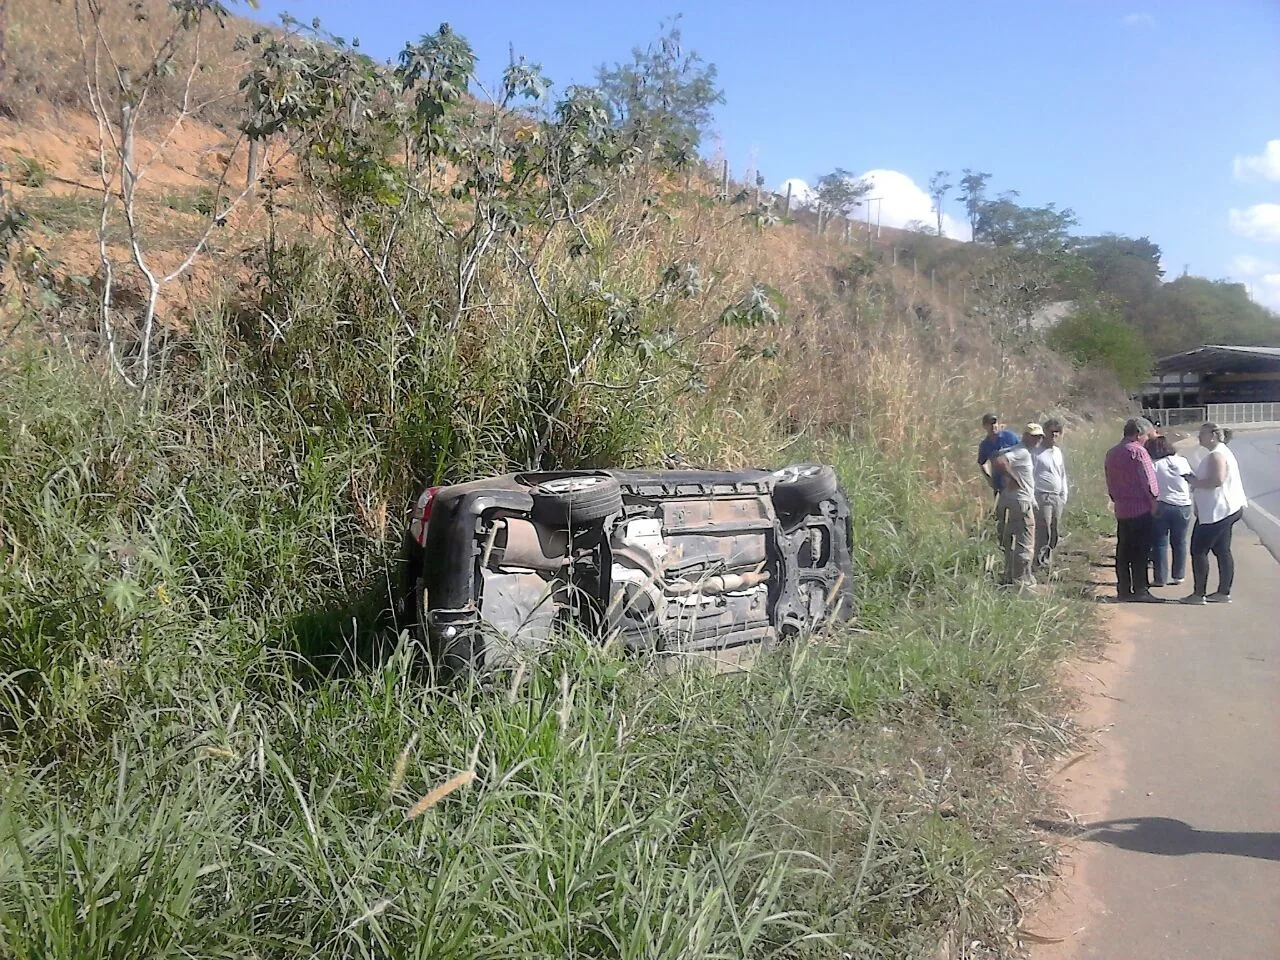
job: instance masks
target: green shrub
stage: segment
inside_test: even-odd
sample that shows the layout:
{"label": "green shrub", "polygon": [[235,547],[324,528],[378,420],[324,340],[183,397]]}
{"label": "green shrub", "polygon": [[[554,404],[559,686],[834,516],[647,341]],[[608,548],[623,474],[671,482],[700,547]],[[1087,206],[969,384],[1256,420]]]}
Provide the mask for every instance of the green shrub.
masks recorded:
{"label": "green shrub", "polygon": [[1152,357],[1141,335],[1126,323],[1119,313],[1095,304],[1085,304],[1051,329],[1047,336],[1048,345],[1081,363],[1109,370],[1114,373],[1121,386],[1131,391],[1140,386],[1150,372]]}
{"label": "green shrub", "polygon": [[44,186],[48,178],[48,171],[43,162],[38,158],[15,154],[8,164],[10,173],[19,185],[30,188],[39,188]]}

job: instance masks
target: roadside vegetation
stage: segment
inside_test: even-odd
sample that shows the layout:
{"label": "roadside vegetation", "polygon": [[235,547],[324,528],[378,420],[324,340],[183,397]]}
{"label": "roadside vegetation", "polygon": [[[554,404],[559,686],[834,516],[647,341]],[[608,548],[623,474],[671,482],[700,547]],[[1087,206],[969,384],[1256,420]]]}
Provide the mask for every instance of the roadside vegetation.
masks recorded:
{"label": "roadside vegetation", "polygon": [[[8,248],[0,409],[0,950],[5,957],[805,957],[1008,956],[1017,951],[1020,899],[1053,854],[1027,827],[1043,765],[1071,739],[1054,681],[1054,665],[1090,634],[1086,547],[1103,514],[1084,477],[1091,434],[1077,417],[1066,443],[1080,454],[1071,566],[1057,585],[1035,596],[998,590],[972,443],[982,409],[996,404],[1011,421],[1058,412],[1089,383],[1026,329],[1028,304],[974,274],[965,310],[840,245],[807,237],[746,188],[727,197],[696,159],[700,119],[719,96],[713,71],[682,51],[676,31],[601,76],[601,87],[554,91],[532,63],[514,61],[501,91],[474,91],[467,42],[443,26],[387,66],[296,26],[242,43],[244,99],[188,124],[239,118],[213,186],[192,188],[154,152],[149,182],[119,139],[96,158],[102,192],[57,201],[18,191],[0,234]],[[394,594],[403,509],[415,487],[523,467],[655,463],[675,454],[697,465],[765,464],[819,457],[835,463],[854,504],[860,614],[853,628],[766,652],[748,675],[718,675],[704,663],[626,659],[579,636],[509,675],[438,689],[396,620]],[[177,62],[216,4],[148,8],[150,29],[173,30]],[[154,129],[139,121],[138,144],[185,102],[180,69],[154,71]],[[94,235],[90,260],[58,256],[40,218]],[[250,140],[261,143],[262,178],[243,194],[226,173],[246,170]],[[677,117],[662,112],[672,83],[685,94]],[[67,87],[53,105],[85,107]]]}
{"label": "roadside vegetation", "polygon": [[73,362],[42,359],[5,373],[3,418],[5,784],[0,819],[0,927],[6,956],[325,956],[828,956],[835,947],[863,956],[927,956],[948,936],[975,957],[1012,949],[1025,878],[1045,872],[1052,852],[1026,828],[1038,769],[1070,740],[1054,690],[1053,666],[1088,630],[1075,580],[1039,598],[998,591],[985,573],[990,544],[945,509],[918,465],[863,443],[836,442],[824,450],[854,495],[861,606],[858,628],[767,654],[748,676],[716,676],[695,661],[671,676],[572,638],[553,656],[478,688],[434,689],[387,614],[391,538],[369,537],[349,487],[355,463],[386,463],[388,448],[322,432],[290,438],[262,423],[218,430],[203,446],[184,437],[202,419],[236,410],[222,395],[200,412],[138,402]]}
{"label": "roadside vegetation", "polygon": [[[1280,315],[1251,299],[1246,284],[1184,274],[1167,278],[1160,246],[1149,237],[1135,238],[1119,234],[1081,235],[1072,231],[1078,224],[1073,210],[1050,203],[1040,206],[1021,205],[1018,190],[1006,190],[991,197],[992,174],[967,168],[953,185],[950,171],[937,171],[930,183],[930,193],[938,207],[953,190],[967,213],[973,240],[970,244],[940,243],[941,217],[935,230],[921,224],[905,246],[909,255],[945,280],[984,270],[995,277],[1012,272],[1020,279],[1022,296],[1041,303],[1056,302],[1072,310],[1053,330],[1058,346],[1085,364],[1114,373],[1128,388],[1137,369],[1139,381],[1148,371],[1152,359],[1209,343],[1280,345]],[[1100,339],[1118,345],[1115,353],[1098,347]]]}

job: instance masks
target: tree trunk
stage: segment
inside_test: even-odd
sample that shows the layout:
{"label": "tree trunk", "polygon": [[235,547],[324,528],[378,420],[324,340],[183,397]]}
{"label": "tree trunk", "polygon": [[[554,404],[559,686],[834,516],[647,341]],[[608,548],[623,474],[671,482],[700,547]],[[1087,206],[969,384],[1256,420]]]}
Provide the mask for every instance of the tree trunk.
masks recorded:
{"label": "tree trunk", "polygon": [[8,90],[7,57],[5,45],[5,38],[7,30],[8,8],[8,0],[0,0],[0,116],[12,116],[12,110],[8,103]]}
{"label": "tree trunk", "polygon": [[260,144],[258,140],[250,140],[248,146],[247,169],[247,180],[246,187],[250,188],[256,183],[258,176],[258,168]]}

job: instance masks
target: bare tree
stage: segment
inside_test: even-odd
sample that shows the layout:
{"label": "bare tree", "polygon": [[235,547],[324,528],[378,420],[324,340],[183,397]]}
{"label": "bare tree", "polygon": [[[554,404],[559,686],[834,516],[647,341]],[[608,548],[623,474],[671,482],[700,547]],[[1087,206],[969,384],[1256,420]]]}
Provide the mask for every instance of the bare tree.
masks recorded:
{"label": "bare tree", "polygon": [[7,58],[5,46],[5,40],[8,24],[8,0],[0,0],[0,116],[9,112],[8,104],[4,101],[7,84]]}
{"label": "bare tree", "polygon": [[[145,386],[152,374],[156,319],[162,291],[189,271],[213,235],[254,191],[251,179],[237,192],[228,185],[233,161],[246,139],[241,134],[224,155],[204,227],[173,269],[161,268],[149,250],[140,214],[140,190],[152,166],[163,157],[179,131],[203,113],[210,103],[199,101],[194,94],[197,74],[208,66],[201,53],[207,29],[226,26],[227,9],[215,0],[177,0],[169,5],[167,30],[142,64],[125,63],[117,54],[104,29],[104,19],[112,15],[104,0],[75,0],[74,13],[88,98],[98,129],[98,167],[101,189],[97,234],[101,285],[98,302],[101,328],[112,367],[130,386]],[[121,271],[131,265],[144,280],[145,290],[140,316],[135,316],[133,337],[126,342],[118,293]],[[167,127],[147,157],[139,159],[135,147],[144,124],[168,117]],[[181,78],[175,106],[160,103],[160,84],[174,75]],[[126,253],[122,256],[109,241],[111,224],[116,217],[123,218]]]}
{"label": "bare tree", "polygon": [[972,238],[977,239],[979,220],[983,207],[986,202],[986,185],[990,178],[991,173],[976,171],[965,167],[960,183],[961,190],[960,199],[964,204],[970,223]]}
{"label": "bare tree", "polygon": [[954,187],[949,181],[950,171],[940,170],[933,174],[929,183],[929,192],[934,204],[936,219],[936,232],[939,237],[943,236],[943,203],[948,192]]}

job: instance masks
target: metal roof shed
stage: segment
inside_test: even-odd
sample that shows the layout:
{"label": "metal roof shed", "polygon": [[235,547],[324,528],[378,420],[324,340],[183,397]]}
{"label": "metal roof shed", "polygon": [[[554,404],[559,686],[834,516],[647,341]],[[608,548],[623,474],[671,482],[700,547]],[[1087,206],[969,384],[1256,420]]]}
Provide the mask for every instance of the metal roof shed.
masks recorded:
{"label": "metal roof shed", "polygon": [[1280,402],[1280,347],[1207,345],[1199,348],[1159,359],[1155,365],[1155,372],[1163,377],[1176,374],[1184,384],[1186,375],[1194,375],[1198,403],[1202,405],[1236,403]]}
{"label": "metal roof shed", "polygon": [[1155,371],[1160,374],[1197,373],[1247,373],[1280,372],[1280,347],[1207,345],[1189,351],[1161,358],[1155,364]]}

